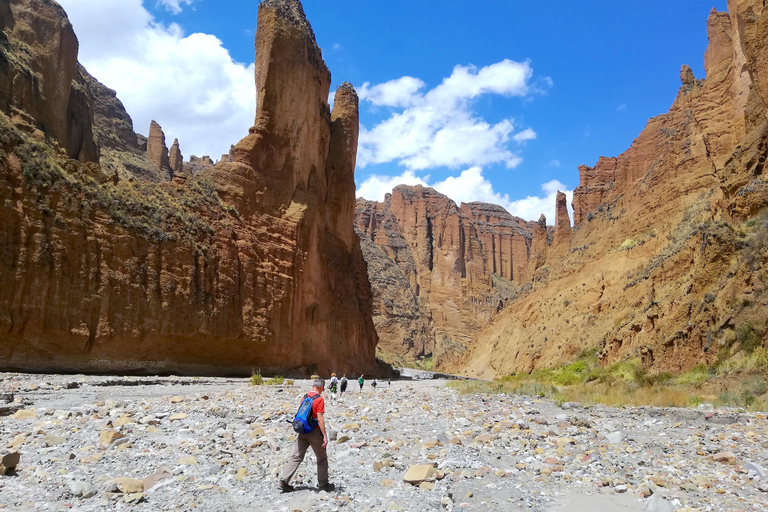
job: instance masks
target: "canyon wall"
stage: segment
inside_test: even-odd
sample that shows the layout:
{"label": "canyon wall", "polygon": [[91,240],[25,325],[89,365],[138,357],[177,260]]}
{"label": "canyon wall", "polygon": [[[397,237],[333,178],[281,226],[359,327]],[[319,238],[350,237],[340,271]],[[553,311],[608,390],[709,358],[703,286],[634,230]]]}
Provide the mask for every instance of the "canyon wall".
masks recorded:
{"label": "canyon wall", "polygon": [[[254,127],[234,148],[233,158],[185,180],[159,182],[136,174],[125,180],[132,167],[79,162],[70,158],[89,159],[48,145],[37,116],[50,115],[44,126],[54,126],[58,118],[45,110],[60,107],[22,103],[16,90],[0,89],[0,349],[1,370],[159,373],[246,374],[254,370],[286,373],[373,372],[377,339],[372,320],[372,297],[359,241],[354,231],[354,174],[358,129],[357,94],[347,83],[337,90],[333,113],[328,106],[330,76],[299,0],[266,0],[259,5],[256,39],[256,73],[258,105]],[[130,118],[102,124],[99,140],[109,140],[131,158],[135,157]],[[49,0],[12,1],[10,6],[31,13],[56,13],[59,27],[70,27],[62,10]],[[14,61],[14,34],[4,15],[1,64]],[[116,99],[103,89],[95,95],[86,82],[85,97],[101,97],[100,118],[107,119]],[[63,92],[72,82],[69,73],[50,74]],[[52,32],[42,31],[34,35],[41,49],[58,42],[46,39]],[[72,143],[65,132],[54,132],[64,148]],[[65,62],[76,63],[76,46]],[[30,97],[47,98],[40,90]]]}
{"label": "canyon wall", "polygon": [[529,279],[529,258],[534,224],[512,216],[499,206],[482,203],[456,204],[447,197],[430,188],[400,185],[382,203],[357,199],[356,224],[368,265],[374,297],[374,319],[384,357],[411,359],[432,356],[438,368],[458,359],[465,351],[473,336],[491,320]]}
{"label": "canyon wall", "polygon": [[478,334],[466,359],[455,367],[477,376],[495,376],[571,362],[584,351],[595,350],[604,365],[635,357],[653,371],[681,372],[699,364],[714,364],[719,358],[738,356],[744,345],[741,333],[750,331],[765,339],[768,304],[765,292],[768,225],[763,209],[768,205],[768,188],[763,174],[768,147],[767,73],[768,10],[762,0],[729,0],[729,13],[711,11],[707,25],[709,44],[705,56],[706,78],[696,79],[688,66],[681,67],[681,87],[669,111],[652,119],[626,152],[614,158],[601,157],[594,167],[579,166],[580,184],[573,194],[574,228],[568,226],[558,197],[558,218],[553,242],[542,257],[535,241],[532,291],[512,303]]}

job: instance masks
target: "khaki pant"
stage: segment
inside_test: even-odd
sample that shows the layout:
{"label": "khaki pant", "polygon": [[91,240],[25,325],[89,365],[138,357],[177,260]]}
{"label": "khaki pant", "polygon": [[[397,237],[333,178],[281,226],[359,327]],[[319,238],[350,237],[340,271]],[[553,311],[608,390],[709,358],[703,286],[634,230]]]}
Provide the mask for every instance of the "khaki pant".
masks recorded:
{"label": "khaki pant", "polygon": [[307,434],[299,434],[290,456],[288,463],[284,467],[280,476],[281,481],[288,484],[304,458],[307,449],[311,446],[317,458],[317,467],[318,485],[322,487],[327,484],[329,480],[328,473],[328,462],[326,449],[322,446],[323,442],[323,436],[320,428],[316,428]]}

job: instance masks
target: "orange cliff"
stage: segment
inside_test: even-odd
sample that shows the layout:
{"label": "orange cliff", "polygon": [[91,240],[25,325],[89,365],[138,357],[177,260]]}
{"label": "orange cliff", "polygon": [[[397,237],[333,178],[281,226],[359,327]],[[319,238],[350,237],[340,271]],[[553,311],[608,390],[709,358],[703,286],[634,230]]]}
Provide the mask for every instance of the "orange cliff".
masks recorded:
{"label": "orange cliff", "polygon": [[[254,128],[234,149],[232,158],[183,181],[167,182],[130,174],[136,154],[113,153],[109,162],[81,164],[45,144],[46,138],[26,126],[41,113],[27,111],[18,94],[0,99],[0,205],[0,323],[0,366],[3,370],[221,374],[247,374],[254,370],[285,373],[374,372],[377,337],[371,318],[372,300],[366,266],[354,228],[354,173],[358,128],[357,95],[347,83],[338,89],[333,112],[328,107],[330,76],[299,0],[266,0],[259,5],[256,41],[257,110]],[[48,0],[11,1],[11,7],[31,13],[58,13],[58,25],[68,27],[64,12]],[[69,88],[70,74],[54,72],[41,64],[46,84],[61,79],[57,87]],[[116,108],[116,99],[99,90],[101,119]],[[11,44],[1,47],[5,61],[13,62],[13,36],[3,15],[3,29]],[[34,34],[38,48],[52,48],[48,36],[57,31],[42,30]],[[70,45],[65,62],[76,62],[76,46]],[[63,147],[69,145],[67,131],[55,134]],[[131,121],[120,118],[121,131]],[[109,132],[98,140],[117,138]]]}
{"label": "orange cliff", "polygon": [[455,204],[452,200],[430,188],[400,185],[382,203],[358,199],[356,217],[357,228],[368,265],[374,300],[374,321],[385,358],[402,357],[409,359],[432,356],[438,369],[460,358],[470,344],[472,337],[496,315],[530,277],[529,262],[534,224],[512,216],[500,206],[482,203]]}
{"label": "orange cliff", "polygon": [[615,158],[601,158],[594,167],[579,166],[580,183],[573,196],[574,230],[561,214],[562,198],[558,197],[558,217],[553,244],[542,257],[541,243],[534,242],[535,271],[532,291],[511,304],[476,336],[468,356],[456,367],[472,375],[491,377],[574,361],[584,350],[595,350],[604,365],[635,357],[652,371],[681,372],[701,363],[713,363],[724,354],[737,355],[742,348],[737,333],[747,326],[765,334],[764,322],[768,313],[762,276],[766,255],[757,242],[768,228],[759,215],[768,203],[768,188],[763,174],[768,147],[768,12],[762,0],[729,0],[729,13],[712,11],[707,24],[709,43],[705,56],[706,79],[696,79],[687,65],[681,68],[682,85],[668,113],[653,118],[627,151]]}

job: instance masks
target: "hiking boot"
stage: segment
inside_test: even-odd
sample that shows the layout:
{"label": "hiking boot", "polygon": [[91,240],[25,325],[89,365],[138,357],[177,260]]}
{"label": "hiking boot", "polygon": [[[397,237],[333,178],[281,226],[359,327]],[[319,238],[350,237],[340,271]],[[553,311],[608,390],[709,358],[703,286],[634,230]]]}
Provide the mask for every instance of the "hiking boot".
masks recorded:
{"label": "hiking boot", "polygon": [[335,485],[332,483],[327,483],[323,485],[320,485],[318,488],[319,491],[324,491],[328,492],[332,491],[336,489]]}
{"label": "hiking boot", "polygon": [[281,492],[285,493],[294,491],[294,487],[291,485],[281,480],[279,482],[279,488]]}

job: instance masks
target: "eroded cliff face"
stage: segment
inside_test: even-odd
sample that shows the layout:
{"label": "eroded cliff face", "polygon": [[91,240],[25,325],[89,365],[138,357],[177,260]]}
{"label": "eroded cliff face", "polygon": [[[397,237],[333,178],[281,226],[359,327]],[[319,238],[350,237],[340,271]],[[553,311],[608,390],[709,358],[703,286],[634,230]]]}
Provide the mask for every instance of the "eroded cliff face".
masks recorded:
{"label": "eroded cliff face", "polygon": [[224,162],[184,181],[155,183],[139,179],[125,180],[108,167],[79,163],[47,145],[43,134],[24,132],[11,117],[19,107],[6,103],[0,116],[0,328],[0,368],[18,370],[116,372],[121,371],[214,374],[241,374],[260,369],[264,372],[373,372],[376,337],[371,317],[372,300],[365,262],[353,228],[354,172],[358,129],[356,93],[347,83],[338,89],[333,114],[327,105],[330,76],[298,0],[268,0],[260,3],[256,41],[258,107],[255,126],[235,148],[233,162]]}
{"label": "eroded cliff face", "polygon": [[406,359],[433,356],[436,367],[440,368],[459,358],[471,341],[473,335],[486,325],[515,293],[518,286],[527,280],[532,226],[495,205],[476,203],[457,205],[447,197],[430,188],[399,186],[382,203],[357,199],[356,223],[369,269],[369,274],[374,295],[374,321],[385,357],[402,356]]}
{"label": "eroded cliff face", "polygon": [[0,12],[2,32],[0,36],[0,109],[14,118],[17,125],[26,125],[27,130],[39,130],[56,140],[69,157],[86,162],[98,162],[99,155],[92,133],[93,113],[89,100],[85,77],[77,65],[78,41],[64,11],[57,3],[40,0],[6,0]]}
{"label": "eroded cliff face", "polygon": [[465,367],[473,375],[494,376],[572,361],[583,350],[596,349],[605,364],[636,356],[652,371],[681,371],[741,350],[735,332],[746,324],[764,330],[766,312],[764,268],[767,247],[760,241],[767,226],[759,212],[768,205],[768,190],[763,172],[768,146],[768,112],[766,108],[766,49],[768,38],[768,10],[762,0],[731,0],[728,13],[712,11],[707,25],[710,42],[705,57],[706,78],[697,80],[686,65],[681,70],[682,85],[668,113],[653,118],[627,151],[615,158],[601,158],[594,167],[580,166],[580,186],[575,190],[573,202],[575,229],[566,226],[559,199],[555,238],[543,259],[534,247],[538,268],[531,293],[513,303],[478,335]]}

